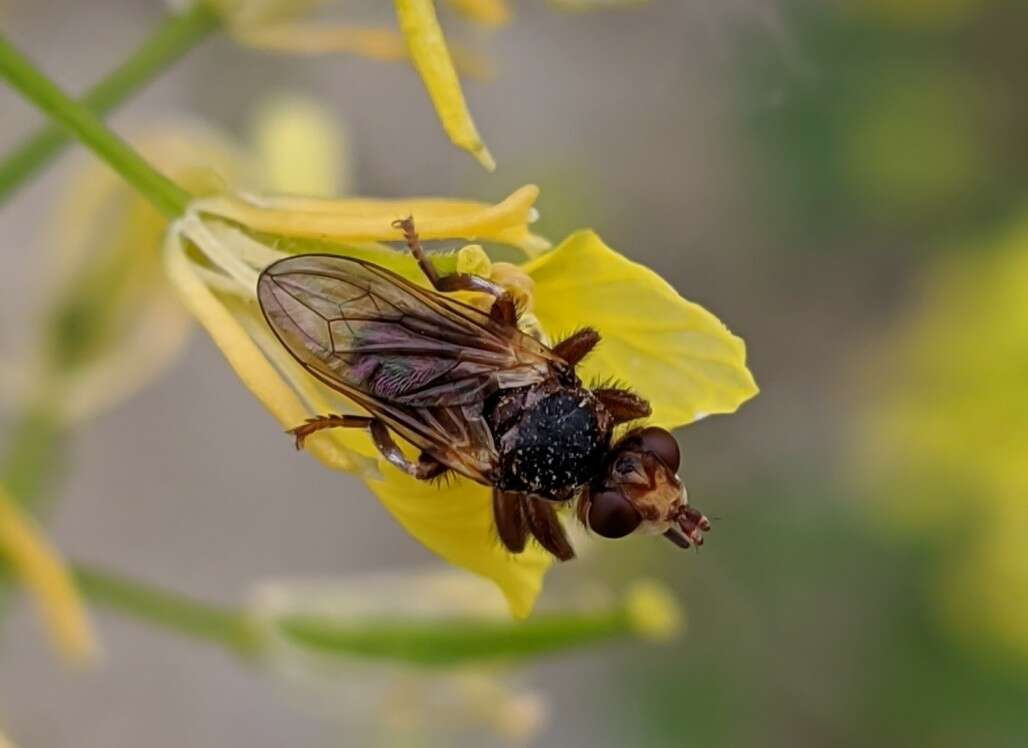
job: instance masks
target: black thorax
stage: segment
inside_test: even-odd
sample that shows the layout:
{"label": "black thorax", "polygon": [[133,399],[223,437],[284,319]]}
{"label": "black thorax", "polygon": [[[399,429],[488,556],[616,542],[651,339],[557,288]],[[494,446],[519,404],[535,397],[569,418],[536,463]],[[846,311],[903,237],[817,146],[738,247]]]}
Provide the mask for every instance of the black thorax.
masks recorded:
{"label": "black thorax", "polygon": [[499,464],[494,483],[502,490],[523,492],[555,500],[566,500],[572,497],[577,489],[595,476],[610,443],[612,419],[603,406],[590,392],[579,385],[551,380],[541,384],[499,392],[486,403],[485,414],[499,452]]}

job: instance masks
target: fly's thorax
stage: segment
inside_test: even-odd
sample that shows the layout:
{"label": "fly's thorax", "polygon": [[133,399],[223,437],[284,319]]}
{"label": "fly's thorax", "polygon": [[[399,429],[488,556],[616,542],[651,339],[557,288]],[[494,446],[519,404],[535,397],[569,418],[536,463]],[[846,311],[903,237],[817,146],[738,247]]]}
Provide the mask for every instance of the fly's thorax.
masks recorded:
{"label": "fly's thorax", "polygon": [[590,481],[595,475],[609,446],[611,433],[611,418],[604,407],[589,391],[577,386],[567,386],[551,381],[534,386],[501,392],[487,405],[487,416],[499,453],[498,487],[504,490],[520,491],[558,500],[570,499],[577,488]]}

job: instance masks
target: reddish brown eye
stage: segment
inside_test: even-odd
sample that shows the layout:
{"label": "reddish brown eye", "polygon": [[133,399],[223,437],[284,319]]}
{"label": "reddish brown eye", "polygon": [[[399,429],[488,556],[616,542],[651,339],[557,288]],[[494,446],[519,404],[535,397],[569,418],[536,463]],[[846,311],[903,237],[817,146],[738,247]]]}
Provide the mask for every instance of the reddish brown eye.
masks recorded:
{"label": "reddish brown eye", "polygon": [[614,491],[604,491],[592,495],[590,505],[588,519],[589,527],[599,535],[609,538],[620,538],[626,536],[637,528],[641,521],[641,517],[622,492]]}
{"label": "reddish brown eye", "polygon": [[657,427],[646,427],[637,436],[641,444],[642,448],[654,454],[663,461],[666,466],[673,472],[677,472],[680,465],[680,454],[679,447],[675,439],[667,430]]}

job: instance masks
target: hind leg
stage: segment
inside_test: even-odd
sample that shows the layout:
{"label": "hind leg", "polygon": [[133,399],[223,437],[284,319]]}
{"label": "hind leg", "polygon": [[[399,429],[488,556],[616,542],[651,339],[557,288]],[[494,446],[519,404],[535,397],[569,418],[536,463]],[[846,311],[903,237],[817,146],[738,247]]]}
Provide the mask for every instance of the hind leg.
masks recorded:
{"label": "hind leg", "polygon": [[409,460],[395,442],[385,424],[372,417],[352,415],[328,415],[310,418],[302,425],[289,430],[295,439],[296,448],[301,449],[307,437],[319,431],[334,428],[365,428],[369,430],[376,447],[387,461],[416,479],[429,480],[442,475],[448,468],[423,451],[416,463]]}
{"label": "hind leg", "polygon": [[422,451],[417,463],[411,462],[403,453],[393,439],[388,429],[383,422],[376,420],[370,424],[369,429],[376,447],[386,460],[412,477],[421,480],[430,480],[439,476],[446,472],[447,467]]}
{"label": "hind leg", "polygon": [[288,433],[294,436],[296,449],[302,449],[305,441],[309,436],[319,431],[334,428],[368,428],[374,419],[366,416],[346,415],[326,415],[309,418],[303,425],[287,430]]}

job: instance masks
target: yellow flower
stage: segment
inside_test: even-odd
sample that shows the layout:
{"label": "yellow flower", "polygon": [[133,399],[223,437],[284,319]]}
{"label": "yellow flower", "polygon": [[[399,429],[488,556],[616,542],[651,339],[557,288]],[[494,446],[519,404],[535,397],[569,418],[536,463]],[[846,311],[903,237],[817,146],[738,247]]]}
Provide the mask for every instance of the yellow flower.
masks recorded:
{"label": "yellow flower", "polygon": [[261,166],[260,184],[270,192],[318,197],[334,196],[348,192],[352,181],[352,159],[346,132],[319,103],[308,97],[279,94],[260,103],[253,118],[252,137],[254,154]]}
{"label": "yellow flower", "polygon": [[551,4],[566,10],[580,11],[595,10],[645,4],[648,0],[550,0]]}
{"label": "yellow flower", "polygon": [[[353,405],[317,382],[296,364],[268,329],[254,300],[259,270],[288,252],[333,252],[368,259],[420,284],[426,283],[412,258],[378,243],[400,239],[392,221],[411,213],[424,240],[472,240],[509,245],[534,254],[547,244],[529,231],[538,190],[528,185],[496,205],[441,199],[375,200],[328,200],[230,195],[198,200],[167,237],[166,265],[183,298],[246,385],[284,428],[292,428],[314,414],[353,411]],[[586,377],[616,378],[631,385],[651,401],[655,422],[673,429],[708,414],[731,412],[757,391],[746,365],[744,344],[707,311],[683,299],[656,274],[611,250],[591,231],[572,234],[553,251],[531,258],[519,268],[503,263],[492,264],[479,247],[436,257],[435,264],[442,274],[472,267],[534,301],[530,322],[553,334],[590,323],[602,332],[603,344],[583,368]],[[458,478],[445,488],[418,481],[381,462],[364,432],[337,429],[315,433],[305,445],[324,465],[361,474],[394,517],[420,542],[450,562],[492,579],[501,587],[515,616],[529,614],[551,558],[536,547],[512,557],[495,541],[489,488]]]}
{"label": "yellow flower", "polygon": [[[181,349],[191,324],[164,278],[157,249],[168,222],[109,169],[91,160],[74,173],[43,238],[50,265],[48,279],[52,284],[39,343],[25,386],[59,394],[63,416],[73,421],[86,418],[128,396],[162,371]],[[243,171],[242,160],[233,147],[208,129],[183,123],[172,127],[162,127],[139,139],[139,148],[164,173],[200,195],[225,188],[225,179],[238,183]]]}
{"label": "yellow flower", "polygon": [[[300,55],[347,53],[382,61],[409,60],[420,75],[444,130],[454,145],[470,153],[489,172],[497,165],[478,132],[465,100],[458,73],[483,77],[489,73],[489,64],[479,56],[448,44],[439,21],[434,0],[393,0],[399,31],[381,26],[364,26],[309,18],[312,10],[330,4],[328,0],[206,0],[222,17],[229,32],[238,42],[267,51]],[[507,24],[511,14],[506,0],[447,0],[447,5],[469,21],[488,29]],[[641,0],[565,0],[554,3],[575,10],[635,3]]]}
{"label": "yellow flower", "polygon": [[34,596],[41,616],[47,627],[57,649],[70,660],[81,661],[89,659],[95,655],[97,648],[84,607],[81,602],[70,574],[57,554],[40,534],[34,522],[26,516],[4,487],[0,485],[0,556],[7,560],[15,573]]}
{"label": "yellow flower", "polygon": [[447,5],[470,20],[488,27],[502,26],[509,22],[512,14],[506,0],[447,0]]}
{"label": "yellow flower", "polygon": [[[394,0],[399,32],[390,28],[361,26],[308,19],[307,14],[316,7],[328,4],[326,0],[207,0],[224,20],[230,34],[239,42],[263,50],[293,54],[350,53],[382,61],[410,60],[421,76],[444,129],[455,145],[469,152],[490,172],[495,168],[495,163],[478,134],[465,102],[457,73],[458,65],[465,73],[485,75],[488,66],[474,54],[461,50],[452,54],[438,21],[432,0]],[[499,25],[505,18],[503,1],[465,0],[455,4],[469,20],[488,26]]]}
{"label": "yellow flower", "polygon": [[482,141],[465,102],[458,78],[431,0],[394,0],[401,30],[406,39],[412,60],[422,79],[447,134],[455,145],[471,153],[487,171],[495,171],[495,161]]}
{"label": "yellow flower", "polygon": [[1028,270],[1028,221],[1021,221],[990,246],[977,247],[946,259],[927,274],[915,310],[875,354],[874,370],[879,373],[872,390],[873,404],[862,428],[859,469],[871,499],[875,523],[888,533],[937,543],[944,560],[932,585],[944,619],[976,647],[999,645],[1028,659],[1028,610],[1023,592],[1028,575],[1028,547],[1022,542],[1028,527],[1028,417],[1024,362],[1028,356],[1028,298],[1024,291]]}
{"label": "yellow flower", "polygon": [[652,580],[640,580],[628,591],[627,608],[634,627],[639,635],[657,641],[668,641],[677,637],[684,628],[684,616],[676,600],[664,586]]}
{"label": "yellow flower", "polygon": [[[39,348],[21,362],[4,365],[3,405],[40,399],[54,406],[64,420],[76,423],[125,399],[166,369],[182,349],[192,322],[164,277],[159,250],[168,222],[109,169],[90,159],[73,172],[40,240],[47,254],[45,303],[41,329],[34,339]],[[313,100],[296,96],[271,98],[259,105],[253,118],[253,147],[237,146],[213,129],[194,122],[160,123],[135,140],[140,151],[165,173],[194,194],[203,195],[256,184],[275,191],[312,195],[331,194],[349,189],[348,146],[344,132]]]}

